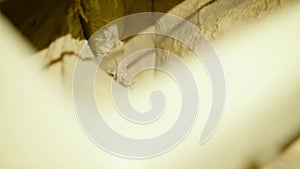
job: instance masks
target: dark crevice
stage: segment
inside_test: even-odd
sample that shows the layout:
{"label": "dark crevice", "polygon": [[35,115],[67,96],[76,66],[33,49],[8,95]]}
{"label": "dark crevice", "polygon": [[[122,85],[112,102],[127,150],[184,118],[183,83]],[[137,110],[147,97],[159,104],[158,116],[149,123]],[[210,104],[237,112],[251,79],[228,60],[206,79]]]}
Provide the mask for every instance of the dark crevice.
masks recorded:
{"label": "dark crevice", "polygon": [[[199,14],[199,10],[200,11],[206,7],[207,7],[213,4],[219,0],[212,0],[208,2],[203,5],[195,11],[189,15],[188,16],[185,20],[191,20],[191,18]],[[179,29],[180,29],[180,27],[185,23],[179,23],[179,24],[173,27],[170,31],[170,32],[174,32]],[[164,40],[158,42],[159,44],[163,43]]]}
{"label": "dark crevice", "polygon": [[257,164],[258,163],[252,162],[248,164],[249,165],[244,168],[246,169],[258,169],[261,167]]}
{"label": "dark crevice", "polygon": [[64,51],[66,52],[62,52],[59,58],[53,60],[49,62],[46,66],[46,68],[48,68],[57,63],[61,62],[64,58],[66,56],[70,56],[74,55],[79,56],[79,54],[78,54],[73,51]]}
{"label": "dark crevice", "polygon": [[212,0],[208,2],[203,5],[195,11],[189,15],[186,19],[189,20],[194,16],[195,16],[200,13],[200,12],[202,9],[207,7],[213,4],[219,0]]}
{"label": "dark crevice", "polygon": [[207,7],[218,1],[219,0],[212,0],[206,3],[202,6],[195,12],[198,12],[202,10],[202,9]]}
{"label": "dark crevice", "polygon": [[294,143],[300,139],[300,133],[298,133],[298,134],[294,136],[286,143],[282,146],[281,151],[282,152],[283,152],[287,151],[290,147],[294,145]]}
{"label": "dark crevice", "polygon": [[86,26],[85,21],[81,14],[79,12],[78,14],[79,20],[81,25],[82,33],[84,37],[84,38],[88,40],[89,38],[88,31]]}
{"label": "dark crevice", "polygon": [[45,68],[48,68],[60,62],[62,62],[65,57],[68,56],[70,57],[76,55],[74,56],[79,57],[80,60],[85,61],[89,61],[94,59],[92,58],[80,58],[80,54],[73,51],[65,51],[61,53],[59,57],[59,58],[52,60],[47,64],[46,64]]}
{"label": "dark crevice", "polygon": [[155,12],[155,1],[153,0],[151,0],[151,12]]}

